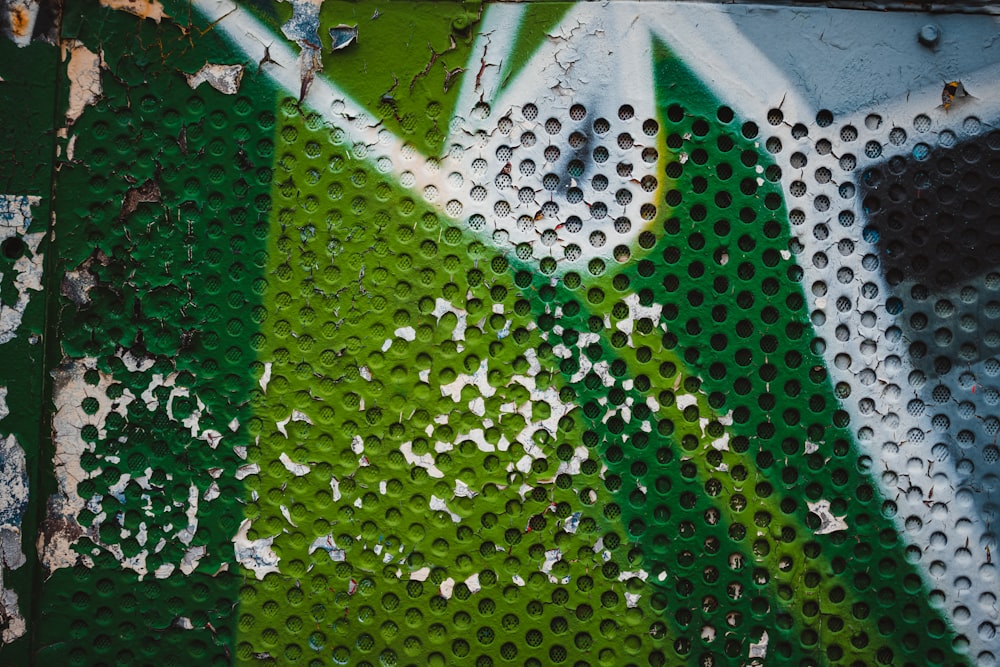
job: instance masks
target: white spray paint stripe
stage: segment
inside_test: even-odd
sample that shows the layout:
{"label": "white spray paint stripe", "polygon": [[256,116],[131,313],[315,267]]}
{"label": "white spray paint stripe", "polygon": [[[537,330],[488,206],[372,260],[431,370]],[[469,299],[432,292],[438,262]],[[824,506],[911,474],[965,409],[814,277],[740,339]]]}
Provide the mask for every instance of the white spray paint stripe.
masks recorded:
{"label": "white spray paint stripe", "polygon": [[[395,135],[370,118],[365,108],[327,78],[318,72],[303,103],[321,114],[326,121],[342,130],[351,144],[362,149],[363,155],[354,154],[354,158],[364,159],[377,168],[382,164],[379,159],[388,157],[395,180],[422,197],[429,191],[445,192],[450,190],[443,170],[425,169],[422,155]],[[194,0],[193,5],[206,20],[215,24],[214,29],[223,34],[253,62],[262,62],[266,55],[272,62],[262,64],[262,71],[287,94],[297,99],[301,90],[298,55],[284,43],[284,39],[246,10],[223,0]],[[439,200],[428,203],[447,215]],[[406,186],[405,174],[412,174],[412,184]],[[413,170],[404,169],[404,164],[410,162]]]}

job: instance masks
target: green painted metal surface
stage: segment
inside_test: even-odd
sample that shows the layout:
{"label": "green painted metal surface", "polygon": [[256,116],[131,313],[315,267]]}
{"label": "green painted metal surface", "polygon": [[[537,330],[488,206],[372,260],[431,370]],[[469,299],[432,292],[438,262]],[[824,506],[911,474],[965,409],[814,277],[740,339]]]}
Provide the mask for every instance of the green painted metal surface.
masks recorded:
{"label": "green painted metal surface", "polygon": [[[296,1],[244,3],[70,0],[62,8],[57,42],[0,40],[1,353],[0,410],[3,541],[2,664],[605,665],[989,665],[997,617],[991,607],[995,389],[934,365],[940,399],[927,395],[920,347],[893,348],[905,333],[920,344],[924,324],[899,314],[893,235],[937,214],[919,208],[877,223],[884,200],[908,206],[926,191],[948,204],[951,147],[1000,149],[987,129],[996,110],[988,71],[953,108],[926,109],[927,93],[830,112],[773,85],[775,65],[763,56],[739,64],[738,22],[716,7],[659,3],[610,5]],[[961,359],[983,379],[995,373],[987,305],[965,329],[980,347],[969,357],[936,330],[939,359]],[[942,300],[973,302],[1000,284],[986,260],[958,286],[928,280]],[[991,162],[957,187],[988,212],[996,205]],[[931,155],[940,169],[911,195],[898,173]],[[981,214],[967,203],[961,229],[970,234]],[[727,44],[710,54],[698,31]]]}

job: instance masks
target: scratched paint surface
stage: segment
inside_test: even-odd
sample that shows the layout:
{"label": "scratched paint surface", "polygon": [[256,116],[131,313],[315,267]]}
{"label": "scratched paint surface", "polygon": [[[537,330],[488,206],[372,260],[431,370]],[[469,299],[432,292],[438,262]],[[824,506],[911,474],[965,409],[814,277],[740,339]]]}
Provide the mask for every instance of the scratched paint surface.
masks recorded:
{"label": "scratched paint surface", "polygon": [[8,147],[0,173],[0,348],[10,360],[0,372],[0,623],[3,664],[688,665],[995,665],[996,551],[998,306],[993,227],[1000,199],[999,71],[989,50],[992,18],[940,17],[941,44],[918,32],[930,19],[916,14],[887,14],[871,47],[857,14],[824,10],[778,11],[776,22],[821,55],[855,51],[864,95],[837,81],[821,57],[781,60],[760,32],[762,11],[683,3],[535,4],[153,1],[67,2],[55,37],[42,5],[8,0],[0,73]]}

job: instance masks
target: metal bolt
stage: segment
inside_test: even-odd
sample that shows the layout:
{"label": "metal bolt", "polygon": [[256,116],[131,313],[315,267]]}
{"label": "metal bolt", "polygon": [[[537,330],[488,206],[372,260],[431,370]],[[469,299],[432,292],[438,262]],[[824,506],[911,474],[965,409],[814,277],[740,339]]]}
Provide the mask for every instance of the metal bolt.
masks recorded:
{"label": "metal bolt", "polygon": [[918,39],[920,43],[927,47],[932,48],[936,47],[940,39],[940,30],[935,24],[925,24],[920,30],[918,34]]}

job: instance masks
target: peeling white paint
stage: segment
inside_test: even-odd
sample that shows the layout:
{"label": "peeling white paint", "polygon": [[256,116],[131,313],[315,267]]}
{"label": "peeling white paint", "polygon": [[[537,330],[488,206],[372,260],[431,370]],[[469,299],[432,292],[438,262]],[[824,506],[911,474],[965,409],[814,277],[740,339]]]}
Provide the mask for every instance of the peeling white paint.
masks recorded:
{"label": "peeling white paint", "polygon": [[235,473],[235,479],[242,480],[251,475],[255,475],[260,473],[260,466],[256,463],[251,463],[240,466]]}
{"label": "peeling white paint", "polygon": [[322,62],[320,52],[321,44],[318,31],[319,25],[319,13],[323,0],[278,0],[292,5],[293,15],[282,27],[282,31],[287,38],[296,42],[300,48],[298,61],[300,76],[300,87],[299,98],[304,99],[308,91],[316,73],[322,69]]}
{"label": "peeling white paint", "polygon": [[264,368],[262,376],[259,381],[260,386],[262,391],[267,392],[267,387],[270,381],[272,373],[272,362],[266,362],[263,364]]}
{"label": "peeling white paint", "polygon": [[233,95],[238,93],[245,66],[241,64],[228,65],[207,63],[195,73],[186,76],[188,84],[194,90],[203,83],[207,83],[217,91],[227,95]]}
{"label": "peeling white paint", "polygon": [[432,495],[429,504],[431,510],[438,511],[443,511],[449,514],[453,522],[457,523],[461,523],[461,517],[457,514],[451,511],[444,500]]}
{"label": "peeling white paint", "polygon": [[20,611],[17,592],[3,586],[6,571],[19,569],[27,561],[22,548],[22,522],[29,500],[29,486],[25,452],[14,435],[10,433],[5,440],[0,440],[0,645],[7,644],[24,635],[26,631],[26,622]]}
{"label": "peeling white paint", "polygon": [[190,575],[197,567],[201,558],[207,555],[207,547],[203,545],[199,545],[188,549],[182,559],[180,566],[181,572],[186,575]]}
{"label": "peeling white paint", "polygon": [[469,486],[460,480],[456,479],[455,482],[454,496],[457,497],[474,498],[479,495],[476,491],[472,490]]}
{"label": "peeling white paint", "polygon": [[849,529],[844,516],[838,517],[833,515],[830,510],[830,502],[824,498],[816,502],[807,502],[810,512],[814,513],[820,518],[821,526],[813,532],[818,535],[826,534]]}
{"label": "peeling white paint", "polygon": [[442,384],[440,388],[442,396],[450,396],[455,403],[460,402],[462,390],[465,386],[474,386],[479,390],[481,395],[487,398],[493,396],[497,390],[488,383],[488,363],[487,359],[483,359],[480,364],[479,368],[473,374],[458,374],[456,378],[453,382],[446,384]]}
{"label": "peeling white paint", "polygon": [[328,535],[317,537],[310,546],[308,553],[311,554],[318,550],[325,550],[330,556],[331,560],[338,562],[342,562],[346,560],[346,552],[337,546],[332,535]]}
{"label": "peeling white paint", "polygon": [[31,297],[29,290],[38,292],[42,291],[43,255],[37,251],[44,236],[44,232],[26,233],[32,221],[31,208],[40,204],[40,197],[20,195],[0,195],[0,242],[12,237],[18,237],[24,244],[26,252],[16,259],[13,268],[16,297],[14,303],[0,303],[0,346],[15,338],[22,322],[24,312],[27,307]]}
{"label": "peeling white paint", "polygon": [[[119,345],[117,346],[115,356],[121,359],[127,370],[131,372],[144,372],[152,368],[155,363],[155,358],[151,355],[137,356],[131,349],[127,349]],[[90,272],[82,272],[88,275]],[[93,283],[96,284],[96,278]]]}
{"label": "peeling white paint", "polygon": [[239,529],[233,540],[235,558],[240,564],[254,572],[257,579],[263,579],[266,574],[279,571],[277,565],[280,559],[271,547],[275,537],[261,538],[254,540],[248,540],[248,532],[251,527],[250,519],[245,519],[241,524]]}
{"label": "peeling white paint", "polygon": [[68,55],[67,75],[70,85],[68,105],[66,113],[67,125],[71,125],[76,121],[86,108],[96,103],[103,93],[101,78],[102,55],[91,51],[77,39],[62,41],[62,58],[65,62]]}
{"label": "peeling white paint", "polygon": [[456,582],[453,578],[449,577],[442,581],[439,587],[439,592],[440,596],[446,599],[450,599],[452,596],[454,588]]}
{"label": "peeling white paint", "polygon": [[[43,567],[49,575],[56,569],[74,566],[79,558],[72,547],[84,531],[76,519],[87,503],[77,493],[78,483],[89,476],[80,463],[83,454],[93,449],[81,436],[82,427],[88,423],[100,426],[112,411],[125,415],[127,406],[135,398],[128,394],[114,401],[107,397],[107,389],[114,382],[110,376],[97,370],[97,360],[92,357],[67,361],[51,372],[54,378],[53,401],[56,411],[52,419],[53,440],[55,448],[54,471],[58,490],[49,497],[45,523],[38,536],[38,553]],[[83,417],[77,408],[87,398],[95,398],[99,406],[93,415]],[[85,382],[84,375],[88,370],[98,373],[99,383],[93,386]]]}
{"label": "peeling white paint", "polygon": [[439,321],[447,313],[452,313],[456,315],[457,319],[457,323],[452,333],[452,341],[465,340],[465,331],[467,327],[467,312],[463,309],[458,308],[443,298],[436,298],[435,307],[431,314]]}
{"label": "peeling white paint", "polygon": [[766,659],[769,640],[767,631],[766,630],[762,632],[761,638],[758,642],[749,644],[748,658],[754,661],[752,664],[757,665],[762,665],[762,662],[758,662],[756,661]]}
{"label": "peeling white paint", "polygon": [[282,452],[279,458],[280,461],[289,472],[298,477],[308,474],[311,470],[310,466],[293,462],[286,453]]}
{"label": "peeling white paint", "polygon": [[163,5],[157,0],[100,0],[101,6],[115,10],[123,11],[134,15],[144,19],[151,19],[158,23],[164,18],[170,18],[164,11]]}
{"label": "peeling white paint", "polygon": [[221,494],[220,488],[217,482],[213,481],[203,494],[202,499],[206,502],[210,502],[218,498]]}
{"label": "peeling white paint", "polygon": [[394,331],[394,335],[404,340],[410,342],[416,339],[416,333],[415,329],[411,325],[406,327],[398,328]]}
{"label": "peeling white paint", "polygon": [[196,485],[191,484],[189,488],[188,500],[185,512],[188,522],[186,527],[177,533],[176,538],[186,545],[190,544],[197,530],[198,524],[197,514],[199,498],[199,491]]}

